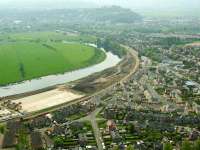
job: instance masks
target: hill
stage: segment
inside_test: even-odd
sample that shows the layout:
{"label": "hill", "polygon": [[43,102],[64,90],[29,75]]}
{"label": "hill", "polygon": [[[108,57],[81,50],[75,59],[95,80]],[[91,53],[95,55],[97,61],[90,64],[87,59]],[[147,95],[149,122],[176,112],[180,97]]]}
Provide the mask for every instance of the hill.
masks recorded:
{"label": "hill", "polygon": [[47,22],[50,23],[79,23],[83,24],[86,23],[130,23],[138,21],[139,21],[143,18],[140,15],[134,12],[129,9],[122,8],[117,6],[111,6],[113,7],[92,8],[72,9],[67,9],[39,10],[14,10],[16,11],[10,10],[4,10],[0,11],[0,16],[1,18],[6,20],[7,19],[10,21],[16,20],[20,20],[24,22],[31,22],[33,21],[38,23],[42,22],[43,23]]}

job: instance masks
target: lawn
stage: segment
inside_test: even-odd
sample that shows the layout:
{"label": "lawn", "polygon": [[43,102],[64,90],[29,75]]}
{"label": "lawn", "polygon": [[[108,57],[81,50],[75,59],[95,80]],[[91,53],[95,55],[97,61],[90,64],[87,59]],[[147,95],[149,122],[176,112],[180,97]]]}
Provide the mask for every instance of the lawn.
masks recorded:
{"label": "lawn", "polygon": [[[59,33],[49,33],[39,34],[41,39],[39,40],[35,40],[38,38],[36,33],[33,33],[32,38],[30,34],[22,34],[20,39],[20,34],[14,35],[9,37],[9,39],[4,39],[0,44],[0,85],[4,85],[21,81],[40,77],[48,75],[62,73],[86,67],[92,65],[96,64],[104,60],[106,56],[103,52],[93,47],[87,46],[77,41],[81,38],[76,37],[75,42],[71,43],[65,43],[61,42],[61,39],[58,41],[53,41],[48,39],[58,39]],[[65,38],[64,35],[60,35],[60,38]],[[65,36],[66,39],[70,37]]]}

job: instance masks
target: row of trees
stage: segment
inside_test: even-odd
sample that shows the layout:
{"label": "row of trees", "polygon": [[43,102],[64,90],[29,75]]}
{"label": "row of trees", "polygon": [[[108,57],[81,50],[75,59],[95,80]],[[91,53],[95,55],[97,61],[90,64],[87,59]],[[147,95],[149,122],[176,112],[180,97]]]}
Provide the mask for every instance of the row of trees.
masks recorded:
{"label": "row of trees", "polygon": [[[198,140],[194,142],[184,141],[180,147],[180,150],[200,150],[200,140]],[[174,150],[173,146],[169,143],[165,143],[164,145],[163,143],[163,150]],[[128,150],[135,150],[134,146],[130,145],[125,149]],[[117,150],[121,149],[117,146],[113,148],[113,150]]]}
{"label": "row of trees", "polygon": [[118,55],[119,57],[123,57],[126,53],[125,49],[124,48],[120,46],[121,45],[115,42],[111,39],[109,38],[105,38],[107,39],[97,39],[97,47],[99,48],[103,48],[107,51],[110,51],[114,54]]}
{"label": "row of trees", "polygon": [[[194,142],[185,141],[183,142],[180,148],[180,150],[200,150],[200,140],[198,140]],[[165,143],[163,147],[163,150],[173,150],[173,146],[169,143]]]}
{"label": "row of trees", "polygon": [[160,62],[162,61],[162,57],[161,52],[159,49],[155,48],[147,48],[143,50],[141,50],[139,55],[141,56],[145,56],[150,58],[155,61]]}

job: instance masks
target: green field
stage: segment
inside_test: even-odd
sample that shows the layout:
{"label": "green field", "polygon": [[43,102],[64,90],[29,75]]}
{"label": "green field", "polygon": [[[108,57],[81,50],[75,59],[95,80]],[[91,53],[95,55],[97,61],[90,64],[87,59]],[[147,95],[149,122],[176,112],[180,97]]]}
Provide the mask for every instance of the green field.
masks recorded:
{"label": "green field", "polygon": [[[80,43],[84,39],[91,40],[90,37],[84,37],[76,36],[72,37],[64,35],[59,35],[59,33],[54,33],[50,32],[48,33],[16,34],[3,36],[0,37],[1,41],[0,42],[0,85],[5,85],[11,83],[22,81],[44,76],[52,74],[56,74],[74,70],[96,64],[104,60],[106,55],[101,51],[97,49]],[[71,41],[75,41],[71,43],[63,43],[62,40]]]}

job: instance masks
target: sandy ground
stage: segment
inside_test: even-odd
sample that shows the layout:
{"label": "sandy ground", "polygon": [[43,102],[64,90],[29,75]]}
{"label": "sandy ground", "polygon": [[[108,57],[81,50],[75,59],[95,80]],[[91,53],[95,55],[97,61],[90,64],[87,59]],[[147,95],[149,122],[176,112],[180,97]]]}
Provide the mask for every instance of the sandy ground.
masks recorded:
{"label": "sandy ground", "polygon": [[17,103],[21,102],[23,112],[32,112],[37,111],[48,108],[54,106],[59,105],[63,103],[69,102],[76,99],[83,97],[85,95],[81,95],[73,93],[71,91],[55,89],[50,91],[49,91],[38,94],[15,100],[13,102]]}

